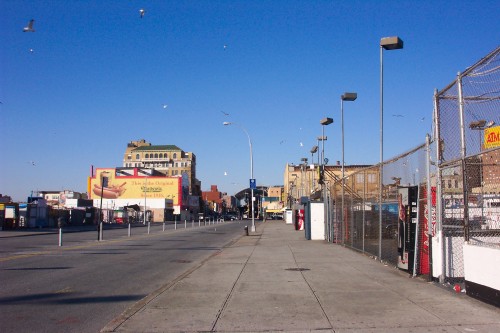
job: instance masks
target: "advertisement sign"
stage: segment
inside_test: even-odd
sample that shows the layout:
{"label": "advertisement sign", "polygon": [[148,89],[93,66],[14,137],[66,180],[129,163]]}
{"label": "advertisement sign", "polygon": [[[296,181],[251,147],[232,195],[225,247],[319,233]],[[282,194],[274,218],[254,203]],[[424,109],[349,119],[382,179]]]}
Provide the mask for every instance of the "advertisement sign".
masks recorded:
{"label": "advertisement sign", "polygon": [[[423,221],[421,229],[421,237],[422,243],[419,249],[420,251],[419,255],[420,261],[420,274],[429,274],[429,260],[430,248],[428,212],[429,208],[427,204],[427,191],[426,187],[422,187],[421,202],[423,202],[423,211],[420,212],[423,216]],[[434,237],[436,234],[436,187],[431,187],[431,209],[432,215],[431,219],[432,225],[432,236]]]}
{"label": "advertisement sign", "polygon": [[496,127],[486,128],[484,131],[484,145],[485,149],[493,148],[498,147],[500,146],[500,126],[494,126]]}
{"label": "advertisement sign", "polygon": [[[90,189],[89,193],[91,199],[100,199],[101,197],[105,199],[134,199],[141,198],[164,199],[172,199],[174,205],[179,205],[180,187],[181,178],[177,177],[164,177],[150,176],[146,177],[126,176],[117,176],[114,169],[97,169],[95,176],[90,179]],[[107,183],[102,182],[103,178],[107,178]]]}

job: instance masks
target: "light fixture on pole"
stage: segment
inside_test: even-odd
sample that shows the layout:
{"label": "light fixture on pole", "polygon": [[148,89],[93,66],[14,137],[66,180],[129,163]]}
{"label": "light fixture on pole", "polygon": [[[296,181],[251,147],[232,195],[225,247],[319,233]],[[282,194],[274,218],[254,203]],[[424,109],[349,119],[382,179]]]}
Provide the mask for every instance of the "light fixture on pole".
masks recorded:
{"label": "light fixture on pole", "polygon": [[[357,98],[357,93],[353,93],[345,92],[341,97],[341,130],[342,152],[342,164],[341,168],[342,172],[342,182],[341,187],[342,185],[341,200],[341,225],[344,226],[344,200],[345,192],[344,194],[345,180],[345,174],[344,167],[345,163],[344,158],[344,114],[343,109],[344,111],[343,105],[344,101],[355,101]],[[342,232],[342,244],[345,241],[344,236],[345,232]],[[353,231],[351,225],[351,236]],[[352,236],[351,239],[352,241]]]}
{"label": "light fixture on pole", "polygon": [[324,127],[333,123],[333,119],[326,117],[321,120],[320,123],[322,126],[322,138],[321,136],[322,145],[321,176],[320,178],[321,182],[323,199],[324,211],[325,233],[327,240],[330,240],[330,229],[331,231],[329,219],[328,199],[327,194],[324,177],[325,162],[324,151],[324,142],[326,138],[324,134]]}
{"label": "light fixture on pole", "polygon": [[239,126],[243,131],[246,135],[248,139],[250,151],[250,177],[251,199],[251,213],[252,219],[251,232],[255,232],[256,230],[255,224],[254,207],[254,188],[255,180],[253,174],[253,158],[252,143],[249,135],[247,131],[244,127],[237,123],[231,122],[223,122],[223,126],[235,125]]}
{"label": "light fixture on pole", "polygon": [[315,171],[314,158],[313,160],[314,152],[315,154],[318,150],[318,145],[316,145],[312,147],[310,151],[311,153],[311,168],[313,173],[312,176],[312,182],[311,193],[314,191],[315,187]]}
{"label": "light fixture on pole", "polygon": [[399,37],[396,36],[392,37],[387,37],[381,38],[380,43],[380,154],[379,187],[379,248],[378,250],[379,260],[381,260],[382,252],[382,203],[383,181],[383,50],[395,50],[403,48],[403,41]]}

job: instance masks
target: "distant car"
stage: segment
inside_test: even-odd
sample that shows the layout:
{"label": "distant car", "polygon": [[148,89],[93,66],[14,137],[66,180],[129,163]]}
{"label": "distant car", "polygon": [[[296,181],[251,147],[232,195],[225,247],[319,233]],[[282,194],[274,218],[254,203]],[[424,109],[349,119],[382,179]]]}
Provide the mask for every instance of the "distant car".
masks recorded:
{"label": "distant car", "polygon": [[224,221],[233,221],[238,219],[239,218],[235,215],[231,214],[226,214],[222,216]]}

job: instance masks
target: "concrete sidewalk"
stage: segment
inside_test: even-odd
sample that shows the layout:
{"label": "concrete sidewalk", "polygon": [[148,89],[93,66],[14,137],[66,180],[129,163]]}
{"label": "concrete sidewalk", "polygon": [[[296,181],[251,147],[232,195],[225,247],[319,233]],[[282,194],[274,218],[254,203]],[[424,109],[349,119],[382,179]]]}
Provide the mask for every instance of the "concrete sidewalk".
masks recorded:
{"label": "concrete sidewalk", "polygon": [[268,221],[258,225],[257,233],[240,239],[200,265],[136,304],[106,326],[102,332],[312,332],[500,332],[500,309],[420,279],[410,279],[408,274],[382,264],[364,255],[342,247],[321,241],[308,241],[304,239],[304,233],[293,230],[292,225],[285,225],[283,221]]}

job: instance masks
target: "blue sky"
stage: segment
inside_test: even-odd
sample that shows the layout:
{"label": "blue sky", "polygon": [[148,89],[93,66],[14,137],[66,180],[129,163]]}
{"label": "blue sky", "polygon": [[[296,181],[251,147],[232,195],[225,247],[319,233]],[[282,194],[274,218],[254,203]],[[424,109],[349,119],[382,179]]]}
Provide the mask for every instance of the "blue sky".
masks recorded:
{"label": "blue sky", "polygon": [[[345,164],[376,164],[379,159],[379,43],[381,37],[398,36],[404,40],[404,50],[384,52],[384,157],[389,158],[423,143],[431,129],[433,89],[443,89],[461,72],[498,46],[500,39],[500,6],[498,1],[121,1],[27,1],[5,0],[0,3],[0,128],[2,135],[2,162],[0,166],[0,193],[24,201],[32,190],[64,190],[85,191],[90,167],[121,167],[125,145],[132,140],[145,139],[153,144],[174,144],[197,155],[197,175],[206,191],[212,184],[231,194],[247,186],[250,173],[248,140],[241,128],[221,125],[225,121],[237,122],[248,131],[253,143],[254,175],[259,185],[283,184],[283,175],[286,163],[299,163],[302,157],[311,158],[310,150],[321,133],[320,119],[329,116],[336,122],[326,128],[325,156],[332,162],[341,160],[340,96],[345,92],[357,92],[358,100],[344,103]],[[35,19],[34,33],[21,32],[30,19]],[[141,7],[147,11],[141,20],[139,13]]]}

